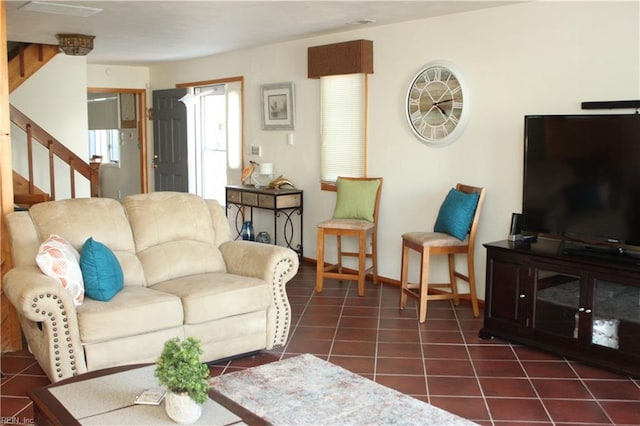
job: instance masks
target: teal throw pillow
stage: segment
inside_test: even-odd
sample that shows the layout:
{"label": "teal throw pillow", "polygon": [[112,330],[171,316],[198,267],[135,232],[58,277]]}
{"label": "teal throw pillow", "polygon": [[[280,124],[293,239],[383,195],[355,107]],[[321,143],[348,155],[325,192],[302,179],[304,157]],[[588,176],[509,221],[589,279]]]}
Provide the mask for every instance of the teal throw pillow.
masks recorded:
{"label": "teal throw pillow", "polygon": [[479,193],[466,193],[452,188],[449,192],[440,208],[434,228],[434,232],[441,232],[446,233],[455,237],[462,241],[467,237],[479,198]]}
{"label": "teal throw pillow", "polygon": [[357,219],[366,220],[370,222],[374,222],[374,214],[376,195],[380,183],[380,179],[368,180],[351,180],[338,178],[336,185],[337,189],[337,199],[333,217],[335,219]]}
{"label": "teal throw pillow", "polygon": [[80,265],[85,285],[85,294],[90,298],[101,301],[110,301],[123,287],[123,271],[115,255],[108,247],[90,237],[83,245],[80,256]]}

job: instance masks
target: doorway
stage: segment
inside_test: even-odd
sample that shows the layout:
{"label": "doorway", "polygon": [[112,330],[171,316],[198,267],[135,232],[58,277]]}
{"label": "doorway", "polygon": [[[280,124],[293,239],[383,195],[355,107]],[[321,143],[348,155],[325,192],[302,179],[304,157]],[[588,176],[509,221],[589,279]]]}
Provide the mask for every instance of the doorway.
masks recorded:
{"label": "doorway", "polygon": [[[190,83],[178,84],[174,90],[184,89],[187,93],[179,99],[186,109],[186,126],[185,131],[187,135],[188,191],[209,199],[215,199],[225,205],[225,187],[234,182],[239,183],[244,159],[243,107],[244,103],[244,78],[240,76],[222,79]],[[168,138],[154,132],[154,144]],[[170,128],[176,129],[175,122]]]}
{"label": "doorway", "polygon": [[146,164],[147,153],[146,120],[145,110],[146,102],[146,91],[142,89],[88,88],[89,133],[88,138],[90,156],[89,161],[100,170],[101,197],[120,199],[128,195],[143,192],[148,192],[148,176]]}

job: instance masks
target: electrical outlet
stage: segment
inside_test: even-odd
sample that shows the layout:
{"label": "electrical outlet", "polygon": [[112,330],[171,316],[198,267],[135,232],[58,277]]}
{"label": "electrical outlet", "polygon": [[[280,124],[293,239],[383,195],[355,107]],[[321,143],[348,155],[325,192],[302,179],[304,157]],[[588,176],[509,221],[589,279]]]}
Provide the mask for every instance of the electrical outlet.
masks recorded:
{"label": "electrical outlet", "polygon": [[250,155],[260,157],[261,155],[261,146],[259,145],[251,145],[250,148]]}

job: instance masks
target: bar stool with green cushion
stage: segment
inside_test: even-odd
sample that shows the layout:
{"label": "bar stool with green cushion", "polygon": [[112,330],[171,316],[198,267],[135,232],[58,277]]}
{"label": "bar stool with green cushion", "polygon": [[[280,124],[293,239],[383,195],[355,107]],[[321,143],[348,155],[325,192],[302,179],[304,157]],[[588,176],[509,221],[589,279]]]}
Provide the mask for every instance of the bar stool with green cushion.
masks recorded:
{"label": "bar stool with green cushion", "polygon": [[[433,232],[410,232],[402,235],[402,256],[400,298],[400,308],[403,309],[406,305],[408,294],[419,300],[418,312],[420,324],[426,320],[427,306],[427,300],[453,300],[458,306],[461,295],[471,300],[474,317],[479,317],[479,310],[476,292],[474,264],[474,249],[477,230],[482,206],[486,189],[467,185],[459,184],[450,190],[440,208]],[[449,283],[428,283],[430,255],[444,255],[448,255],[449,277]],[[408,270],[410,250],[416,250],[420,255],[420,283],[408,283]],[[467,273],[463,274],[455,270],[455,254],[467,254]],[[469,293],[459,293],[457,287],[457,278],[469,283]],[[429,288],[436,289],[450,289],[442,293],[428,294]]]}
{"label": "bar stool with green cushion", "polygon": [[[337,201],[332,219],[318,223],[317,247],[316,291],[321,294],[325,278],[358,280],[358,295],[363,297],[365,279],[368,272],[372,273],[374,283],[378,284],[377,255],[377,235],[378,213],[383,178],[361,178],[339,177],[336,182],[337,192]],[[335,235],[337,239],[337,263],[325,265],[324,261],[325,235]],[[342,251],[342,237],[358,238],[358,251]],[[343,267],[343,257],[358,257],[358,268],[355,273],[345,271]],[[367,252],[367,241],[369,237],[371,241],[371,251]],[[371,263],[370,268],[365,268],[367,259]]]}

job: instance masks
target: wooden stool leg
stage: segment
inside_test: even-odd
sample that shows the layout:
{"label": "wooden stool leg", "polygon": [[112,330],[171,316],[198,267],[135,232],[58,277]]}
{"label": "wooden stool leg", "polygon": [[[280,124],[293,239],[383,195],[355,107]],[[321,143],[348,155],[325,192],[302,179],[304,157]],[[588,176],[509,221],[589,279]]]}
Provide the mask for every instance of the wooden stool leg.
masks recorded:
{"label": "wooden stool leg", "polygon": [[408,262],[410,253],[409,252],[409,248],[403,240],[402,247],[401,275],[400,298],[400,309],[404,309],[406,307],[407,297],[406,291],[408,284]]}
{"label": "wooden stool leg", "polygon": [[474,259],[472,255],[468,255],[468,279],[470,290],[473,311],[474,317],[479,317],[479,309],[476,291]]}
{"label": "wooden stool leg", "polygon": [[427,310],[428,292],[429,268],[429,263],[430,257],[428,249],[423,248],[421,252],[421,261],[420,284],[420,289],[419,312],[419,322],[424,323],[426,319]]}
{"label": "wooden stool leg", "polygon": [[358,268],[358,296],[364,296],[366,269],[366,232],[362,231],[364,232],[360,232],[359,239]]}
{"label": "wooden stool leg", "polygon": [[371,244],[372,248],[371,255],[372,266],[373,276],[373,283],[377,285],[379,281],[378,279],[377,246],[377,233],[375,228],[371,234]]}
{"label": "wooden stool leg", "polygon": [[318,228],[317,235],[317,254],[316,277],[316,292],[321,293],[323,289],[324,261],[324,231],[322,228]]}
{"label": "wooden stool leg", "polygon": [[[342,253],[341,236],[336,234],[337,259],[337,269],[338,273],[343,273],[342,264]],[[339,280],[342,281],[342,279]]]}
{"label": "wooden stool leg", "polygon": [[455,306],[458,306],[460,301],[458,293],[457,282],[455,271],[455,254],[448,254],[449,277],[450,281],[450,286]]}

